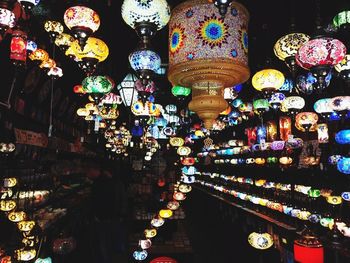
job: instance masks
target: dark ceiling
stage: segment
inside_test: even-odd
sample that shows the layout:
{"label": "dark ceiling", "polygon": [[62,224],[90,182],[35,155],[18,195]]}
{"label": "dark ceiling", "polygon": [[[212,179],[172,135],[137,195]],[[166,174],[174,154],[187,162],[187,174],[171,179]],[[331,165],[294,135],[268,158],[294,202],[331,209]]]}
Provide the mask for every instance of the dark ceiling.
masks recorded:
{"label": "dark ceiling", "polygon": [[[52,55],[52,44],[50,44],[48,35],[43,31],[43,22],[47,19],[55,19],[63,22],[63,14],[67,6],[79,3],[83,3],[95,9],[101,17],[101,26],[95,35],[105,41],[110,49],[109,58],[99,66],[97,73],[110,75],[118,84],[129,71],[128,54],[138,46],[138,38],[135,32],[122,21],[120,10],[123,1],[119,0],[62,1],[58,0],[42,0],[40,5],[44,11],[46,7],[48,11],[41,15],[36,12],[27,23],[29,30],[29,36],[34,39]],[[315,19],[317,15],[316,0],[267,0],[263,1],[249,0],[239,0],[242,4],[246,6],[250,14],[249,33],[249,64],[252,74],[263,67],[268,60],[282,71],[287,72],[287,68],[273,55],[273,45],[278,38],[288,32],[292,17],[294,18],[298,31],[311,34],[315,28]],[[56,82],[55,89],[62,89],[61,101],[68,97],[71,105],[75,101],[77,107],[82,105],[86,99],[80,98],[73,94],[72,90],[73,86],[80,83],[85,76],[76,64],[66,57],[57,48],[55,58],[64,71],[64,77]],[[2,80],[2,97],[8,90],[12,79],[13,71],[8,60],[10,35],[0,43],[0,51],[2,55],[0,76]],[[330,24],[333,16],[340,10],[346,7],[350,8],[350,0],[327,1],[319,0],[322,20],[323,25]],[[168,30],[165,28],[156,34],[152,42],[152,48],[160,54],[163,62],[167,62]],[[165,78],[158,83],[159,96],[164,102],[175,101],[170,95],[170,84]],[[169,5],[173,7],[182,2],[181,0],[168,0]],[[26,71],[21,73],[24,78],[33,66],[29,61]],[[35,89],[39,91],[45,81],[41,81]],[[247,88],[244,94],[249,96],[250,92]],[[42,107],[47,107],[49,102],[45,102]],[[34,92],[33,104],[36,96]],[[21,90],[19,86],[17,93]]]}

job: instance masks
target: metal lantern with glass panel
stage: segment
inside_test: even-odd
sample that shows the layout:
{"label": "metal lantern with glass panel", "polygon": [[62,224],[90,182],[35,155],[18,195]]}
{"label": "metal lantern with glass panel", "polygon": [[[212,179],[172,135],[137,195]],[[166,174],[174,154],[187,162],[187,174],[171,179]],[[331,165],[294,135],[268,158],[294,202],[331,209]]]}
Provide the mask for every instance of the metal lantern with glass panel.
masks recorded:
{"label": "metal lantern with glass panel", "polygon": [[160,30],[166,26],[169,21],[170,17],[170,8],[166,0],[149,0],[145,1],[135,0],[124,0],[123,4],[121,9],[122,17],[127,24],[135,30],[143,42],[143,46],[147,46],[149,44],[150,38],[154,36],[156,32]]}
{"label": "metal lantern with glass panel", "polygon": [[93,10],[87,7],[83,6],[74,6],[69,8],[65,12],[64,17],[64,21],[67,27],[72,31],[74,38],[78,40],[81,49],[84,49],[87,39],[96,31],[97,31],[100,25],[100,18],[98,14]]}
{"label": "metal lantern with glass panel", "polygon": [[121,97],[123,103],[126,107],[130,107],[133,103],[137,101],[138,97],[138,93],[135,88],[135,83],[137,79],[137,78],[134,74],[130,73],[126,75],[126,76],[123,80],[118,86],[117,84],[117,90],[118,90]]}

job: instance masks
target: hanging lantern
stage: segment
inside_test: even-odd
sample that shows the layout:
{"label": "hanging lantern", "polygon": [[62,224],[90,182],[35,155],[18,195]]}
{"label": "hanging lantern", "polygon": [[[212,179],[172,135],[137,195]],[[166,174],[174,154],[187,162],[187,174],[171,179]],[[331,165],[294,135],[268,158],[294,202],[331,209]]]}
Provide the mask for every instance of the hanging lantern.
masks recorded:
{"label": "hanging lantern", "polygon": [[333,111],[340,112],[348,111],[350,108],[350,96],[337,96],[339,97],[335,97],[330,100],[330,107],[331,107]]}
{"label": "hanging lantern", "polygon": [[252,232],[248,237],[248,241],[251,246],[256,249],[264,250],[270,248],[273,244],[273,239],[271,235],[267,233],[262,233]]}
{"label": "hanging lantern", "polygon": [[[347,82],[349,82],[350,80],[350,54],[347,54],[343,60],[334,67],[337,72],[338,72],[340,77]],[[349,13],[350,15],[350,12]]]}
{"label": "hanging lantern", "polygon": [[20,30],[14,30],[12,34],[11,42],[10,47],[10,58],[12,62],[15,66],[24,66],[26,62],[27,52],[27,34],[24,32]]}
{"label": "hanging lantern", "polygon": [[171,217],[172,217],[173,213],[172,210],[168,209],[163,209],[159,211],[159,216],[165,219],[167,219]]}
{"label": "hanging lantern", "polygon": [[266,127],[262,125],[263,126],[258,126],[256,130],[257,138],[257,143],[260,144],[265,143],[267,138],[267,131]]}
{"label": "hanging lantern", "polygon": [[135,89],[135,81],[138,79],[133,74],[129,73],[117,87],[118,90],[123,102],[125,106],[129,107],[134,103],[136,102],[138,97],[138,93]]}
{"label": "hanging lantern", "polygon": [[264,93],[266,97],[268,97],[273,93],[276,91],[281,87],[282,87],[285,81],[284,75],[280,71],[273,69],[265,69],[258,72],[253,76],[252,80],[252,84],[255,89]]}
{"label": "hanging lantern", "polygon": [[6,212],[12,211],[12,210],[16,208],[16,202],[12,200],[1,200],[0,203],[0,210]]}
{"label": "hanging lantern", "polygon": [[323,124],[318,124],[317,127],[318,138],[318,142],[322,144],[324,143],[328,143],[329,141],[328,125],[325,123],[321,123]]}
{"label": "hanging lantern", "polygon": [[319,114],[323,117],[327,119],[328,119],[333,111],[332,107],[331,106],[331,99],[329,98],[326,98],[318,100],[314,103],[314,108],[315,112]]}
{"label": "hanging lantern", "polygon": [[42,61],[42,62],[39,66],[40,68],[44,69],[48,70],[47,71],[51,69],[51,68],[56,66],[56,62],[52,59],[50,58],[44,61]]}
{"label": "hanging lantern", "polygon": [[37,62],[38,63],[42,63],[40,62],[45,61],[49,59],[49,55],[48,54],[45,50],[41,49],[36,49],[36,50],[32,52],[29,56],[30,59]]}
{"label": "hanging lantern", "polygon": [[24,221],[26,218],[26,213],[22,211],[17,211],[19,212],[13,211],[8,214],[8,219],[12,222],[17,223],[21,221]]}
{"label": "hanging lantern", "polygon": [[337,28],[344,28],[350,24],[350,11],[348,10],[344,10],[337,14],[333,19],[333,25]]}
{"label": "hanging lantern", "polygon": [[296,55],[296,60],[299,66],[303,68],[311,71],[313,75],[317,78],[318,85],[319,91],[326,87],[325,83],[325,79],[328,74],[333,66],[341,62],[345,58],[346,52],[346,48],[343,43],[336,39],[324,37],[325,38],[319,38],[313,39],[305,43],[298,51]]}
{"label": "hanging lantern", "polygon": [[85,91],[82,86],[83,85],[75,85],[73,89],[73,92],[76,94],[82,95],[87,93]]}
{"label": "hanging lantern", "polygon": [[62,52],[66,52],[67,50],[72,44],[74,42],[74,38],[70,35],[66,33],[60,33],[55,39],[55,45],[57,45],[60,49]]}
{"label": "hanging lantern", "polygon": [[253,107],[255,112],[260,116],[262,116],[263,113],[267,111],[268,111],[269,107],[269,103],[267,99],[258,99],[253,101]]}
{"label": "hanging lantern", "polygon": [[125,22],[131,27],[136,30],[137,33],[145,45],[149,44],[150,38],[154,36],[156,32],[166,26],[169,21],[170,17],[170,9],[168,4],[166,0],[152,0],[145,2],[141,2],[137,0],[124,0],[121,10],[122,16]]}
{"label": "hanging lantern", "polygon": [[139,240],[139,245],[141,248],[142,249],[147,249],[151,247],[152,243],[150,239],[145,239],[143,240]]}
{"label": "hanging lantern", "polygon": [[15,25],[15,14],[11,11],[7,9],[3,8],[0,8],[0,35],[3,36],[4,36],[4,34],[9,28],[13,28]]}
{"label": "hanging lantern", "polygon": [[182,98],[183,99],[191,94],[191,89],[189,88],[176,85],[172,87],[172,94],[176,97]]}
{"label": "hanging lantern", "polygon": [[157,230],[153,228],[154,229],[145,229],[144,232],[146,238],[152,238],[156,236],[157,234]]}
{"label": "hanging lantern", "polygon": [[146,259],[148,255],[148,252],[145,250],[141,250],[143,251],[134,251],[133,255],[134,259],[138,261],[142,261]]}
{"label": "hanging lantern", "polygon": [[337,132],[335,136],[335,139],[338,144],[350,144],[350,130],[342,130],[338,132]]}
{"label": "hanging lantern", "polygon": [[44,27],[45,31],[49,33],[51,41],[54,42],[57,36],[63,33],[64,29],[62,24],[60,22],[51,20],[49,20],[45,22]]}
{"label": "hanging lantern", "polygon": [[132,69],[136,71],[139,77],[143,82],[145,84],[146,84],[160,67],[161,65],[161,60],[159,55],[155,52],[151,50],[147,49],[140,49],[133,52],[129,55],[129,62]]}
{"label": "hanging lantern", "polygon": [[323,263],[324,261],[324,249],[320,241],[309,230],[307,230],[302,233],[302,237],[301,238],[294,241],[294,258],[296,262],[305,263]]}
{"label": "hanging lantern", "polygon": [[284,61],[291,71],[293,73],[295,73],[297,68],[296,67],[296,63],[295,56],[300,47],[306,43],[311,38],[307,35],[302,33],[292,33],[284,36],[277,40],[277,41],[274,46],[274,52],[277,57],[281,60]]}
{"label": "hanging lantern", "polygon": [[94,98],[96,102],[103,94],[108,93],[112,90],[114,86],[114,82],[110,77],[106,76],[89,76],[84,79],[82,83],[83,89],[84,89],[86,93],[90,93],[94,95]]}
{"label": "hanging lantern", "polygon": [[101,99],[101,103],[106,107],[110,109],[111,108],[121,104],[122,102],[122,101],[121,97],[111,92],[107,94]]}
{"label": "hanging lantern", "polygon": [[32,220],[30,221],[22,221],[17,223],[17,225],[18,229],[22,232],[29,232],[33,229],[36,224],[34,220],[33,222]]}
{"label": "hanging lantern", "polygon": [[176,147],[180,147],[184,145],[184,140],[180,137],[173,137],[169,139],[169,142],[171,146]]}
{"label": "hanging lantern", "polygon": [[17,0],[26,11],[28,11],[32,10],[32,8],[40,3],[40,0]]}
{"label": "hanging lantern", "polygon": [[89,37],[86,42],[84,49],[81,49],[78,41],[74,41],[70,46],[66,52],[66,54],[74,54],[75,59],[78,61],[78,65],[82,68],[84,72],[90,75],[95,71],[98,63],[104,61],[108,57],[109,53],[109,49],[105,42],[97,38]]}
{"label": "hanging lantern", "polygon": [[316,131],[317,127],[318,116],[316,113],[312,112],[302,112],[297,115],[296,116],[295,124],[296,128],[302,131],[307,132],[312,131]]}
{"label": "hanging lantern", "polygon": [[83,6],[75,6],[68,8],[65,12],[64,17],[64,21],[66,25],[73,33],[74,38],[77,39],[82,50],[83,50],[87,40],[95,31],[97,31],[100,25],[100,19],[98,14],[93,10],[87,7]]}
{"label": "hanging lantern", "polygon": [[169,201],[167,205],[167,208],[174,211],[178,209],[180,205],[181,204],[177,201]]}
{"label": "hanging lantern", "polygon": [[266,123],[267,137],[267,141],[272,142],[276,141],[277,139],[277,125],[275,121],[269,121]]}
{"label": "hanging lantern", "polygon": [[176,201],[182,201],[186,199],[186,194],[185,194],[181,192],[174,192],[173,197]]}

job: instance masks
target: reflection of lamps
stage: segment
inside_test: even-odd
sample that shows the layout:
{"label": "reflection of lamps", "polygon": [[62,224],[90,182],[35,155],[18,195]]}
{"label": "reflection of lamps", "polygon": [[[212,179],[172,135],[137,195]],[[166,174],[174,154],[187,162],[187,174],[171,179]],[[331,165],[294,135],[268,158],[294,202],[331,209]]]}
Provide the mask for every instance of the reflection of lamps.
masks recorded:
{"label": "reflection of lamps", "polygon": [[60,22],[51,20],[49,20],[45,22],[44,27],[45,31],[49,33],[51,41],[52,42],[54,42],[57,36],[63,33],[64,29],[62,24]]}
{"label": "reflection of lamps", "polygon": [[67,50],[71,45],[74,41],[74,38],[70,35],[66,33],[60,33],[55,39],[55,45],[56,45],[64,52],[68,51]]}
{"label": "reflection of lamps", "polygon": [[277,57],[281,60],[285,62],[289,68],[291,70],[292,74],[296,72],[296,63],[295,56],[298,50],[304,43],[308,41],[310,37],[308,35],[301,33],[292,33],[284,36],[277,40],[277,41],[274,46],[274,52]]}
{"label": "reflection of lamps", "polygon": [[[304,75],[298,75],[296,79],[296,85],[298,89],[299,90],[304,93],[308,95],[309,95],[315,90],[313,89],[318,89],[319,84],[317,81],[317,80],[311,72],[309,72],[306,76]],[[330,71],[325,78],[324,88],[329,86],[330,82],[332,78],[332,72]]]}
{"label": "reflection of lamps", "polygon": [[157,30],[161,30],[169,22],[170,16],[170,9],[168,4],[166,0],[158,0],[148,1],[144,3],[137,0],[124,0],[121,10],[124,21],[131,27],[136,30],[137,33],[142,40],[145,45],[149,43],[150,38],[155,34]]}
{"label": "reflection of lamps", "polygon": [[321,38],[316,38],[309,41],[304,44],[298,51],[296,55],[296,60],[299,65],[305,69],[310,70],[317,79],[318,85],[318,89],[321,90],[325,88],[325,78],[330,73],[331,67],[337,64],[343,60],[346,54],[346,48],[344,44],[340,41],[336,39],[325,37]]}
{"label": "reflection of lamps", "polygon": [[137,91],[135,89],[135,81],[138,79],[133,74],[129,73],[117,87],[118,90],[123,102],[125,106],[130,107],[133,103],[137,101],[138,95]]}
{"label": "reflection of lamps", "polygon": [[87,7],[83,6],[75,6],[68,8],[65,12],[64,17],[64,21],[66,25],[73,33],[74,38],[78,40],[80,46],[83,50],[87,40],[93,32],[97,31],[100,25],[100,19],[98,14],[93,10]]}
{"label": "reflection of lamps", "polygon": [[13,28],[15,25],[15,16],[13,12],[9,10],[4,8],[0,8],[0,35],[2,35],[3,36],[6,31],[10,28]]}
{"label": "reflection of lamps", "polygon": [[285,81],[284,75],[280,71],[273,69],[265,69],[258,72],[253,76],[252,80],[252,84],[255,89],[264,93],[265,96],[268,97],[277,90],[281,87],[282,87]]}
{"label": "reflection of lamps", "polygon": [[143,82],[143,84],[147,84],[147,83],[157,71],[160,68],[161,64],[161,60],[159,55],[155,52],[151,50],[147,49],[140,49],[133,52],[129,55],[129,60],[131,68],[136,71],[139,76],[139,77]]}
{"label": "reflection of lamps", "polygon": [[321,243],[315,235],[308,229],[307,229],[302,232],[302,237],[294,241],[294,258],[297,262],[304,263],[311,263],[309,262],[318,263],[323,263],[324,261],[324,251],[323,247]]}

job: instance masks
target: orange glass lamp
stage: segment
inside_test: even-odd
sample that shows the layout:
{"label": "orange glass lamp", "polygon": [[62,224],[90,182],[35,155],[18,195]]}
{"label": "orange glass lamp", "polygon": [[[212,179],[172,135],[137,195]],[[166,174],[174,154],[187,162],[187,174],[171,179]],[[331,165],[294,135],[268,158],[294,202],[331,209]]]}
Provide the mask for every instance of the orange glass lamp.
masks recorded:
{"label": "orange glass lamp", "polygon": [[304,132],[309,132],[316,131],[317,127],[318,116],[316,113],[312,112],[300,112],[296,117],[295,124],[296,128]]}
{"label": "orange glass lamp", "polygon": [[294,258],[296,262],[303,263],[323,263],[324,261],[324,250],[323,246],[319,240],[311,231],[307,229],[303,233],[301,238],[294,241]]}
{"label": "orange glass lamp", "polygon": [[275,92],[282,87],[285,81],[285,78],[282,72],[279,71],[274,69],[265,69],[258,72],[253,76],[252,80],[252,84],[255,89],[259,91],[263,92],[266,98],[270,97],[271,94]]}
{"label": "orange glass lamp", "polygon": [[42,63],[40,62],[45,61],[49,59],[49,55],[48,54],[45,50],[41,49],[37,49],[31,53],[29,57],[30,59],[39,63]]}
{"label": "orange glass lamp", "polygon": [[159,216],[165,219],[167,219],[171,217],[172,217],[173,213],[172,210],[168,209],[163,209],[159,211]]}
{"label": "orange glass lamp", "polygon": [[43,69],[48,70],[54,67],[56,67],[56,63],[55,60],[54,60],[50,58],[46,59],[48,60],[41,61],[43,62],[38,66]]}

